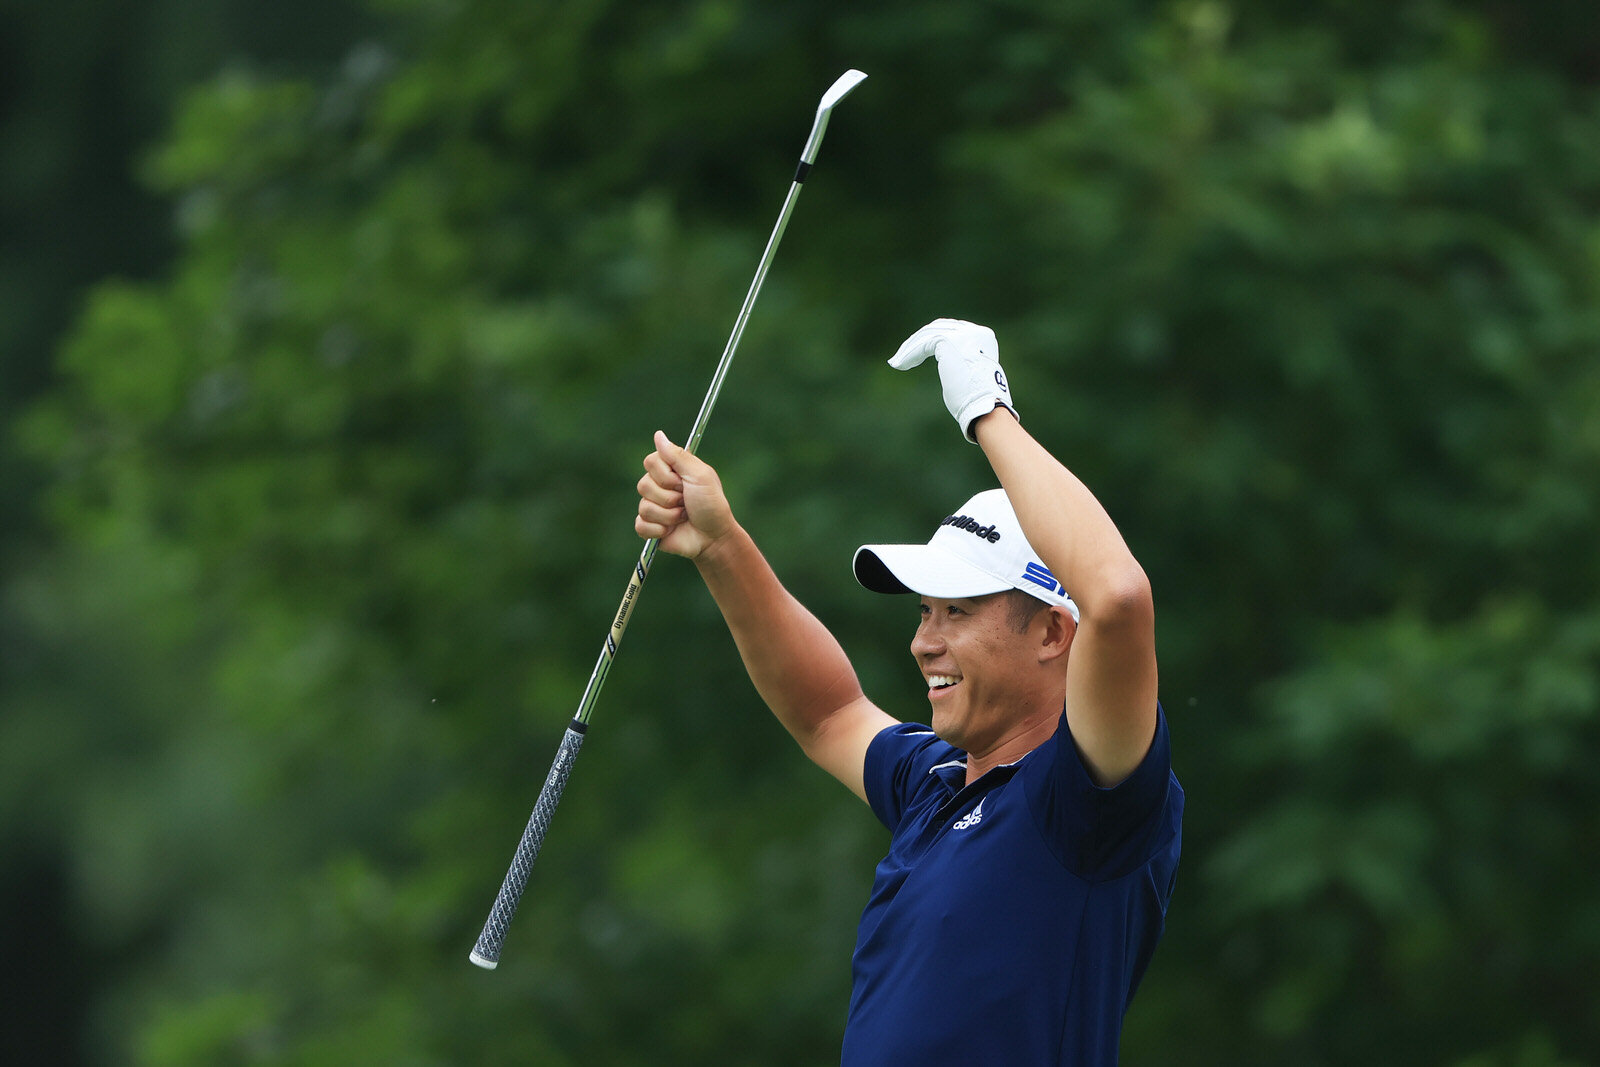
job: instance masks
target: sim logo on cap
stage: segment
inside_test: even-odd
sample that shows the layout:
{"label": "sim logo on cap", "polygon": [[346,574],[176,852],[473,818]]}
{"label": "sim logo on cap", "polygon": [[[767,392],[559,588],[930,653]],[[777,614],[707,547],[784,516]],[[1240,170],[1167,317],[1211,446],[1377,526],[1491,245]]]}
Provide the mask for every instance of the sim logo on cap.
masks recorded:
{"label": "sim logo on cap", "polygon": [[1066,590],[1047,567],[1036,561],[1031,561],[1026,564],[1022,578],[1055,594],[1066,596]]}

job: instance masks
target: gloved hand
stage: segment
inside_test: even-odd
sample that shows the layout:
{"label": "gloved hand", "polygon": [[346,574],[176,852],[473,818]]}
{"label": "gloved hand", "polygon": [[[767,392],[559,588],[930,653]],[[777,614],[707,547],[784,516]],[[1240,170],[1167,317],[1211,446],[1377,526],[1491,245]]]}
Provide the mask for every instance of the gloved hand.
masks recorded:
{"label": "gloved hand", "polygon": [[887,362],[897,370],[910,370],[932,355],[937,360],[946,407],[956,420],[967,440],[976,443],[971,424],[998,406],[1003,406],[1017,416],[1004,373],[999,364],[997,339],[990,328],[962,320],[943,318],[935,320],[911,335]]}

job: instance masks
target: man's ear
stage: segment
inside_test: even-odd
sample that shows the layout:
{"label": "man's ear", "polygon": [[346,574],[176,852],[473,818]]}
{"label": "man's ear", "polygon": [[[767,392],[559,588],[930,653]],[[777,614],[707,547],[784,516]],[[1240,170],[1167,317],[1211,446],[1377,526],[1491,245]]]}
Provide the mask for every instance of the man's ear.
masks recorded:
{"label": "man's ear", "polygon": [[1065,608],[1052,605],[1035,618],[1041,626],[1038,648],[1040,661],[1045,662],[1067,655],[1076,634],[1077,624]]}

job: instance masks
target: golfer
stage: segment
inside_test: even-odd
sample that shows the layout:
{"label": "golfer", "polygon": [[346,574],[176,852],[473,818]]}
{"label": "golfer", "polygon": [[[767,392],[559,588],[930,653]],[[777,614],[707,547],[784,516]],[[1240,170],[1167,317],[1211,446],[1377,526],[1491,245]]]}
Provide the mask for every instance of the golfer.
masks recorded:
{"label": "golfer", "polygon": [[1021,427],[991,329],[960,320],[939,319],[913,334],[888,362],[900,370],[936,358],[946,404],[965,436],[983,450],[1001,487],[978,493],[940,523],[926,545],[865,545],[854,556],[855,576],[870,591],[918,596],[921,616],[909,647],[928,686],[928,725],[899,722],[867,699],[839,642],[785,589],[734,515],[712,467],[658,433],[639,486],[637,533],[694,562],[721,611],[757,691],[810,758],[865,801],[892,834],[859,925],[841,1062],[850,1067],[960,1064],[1093,1067],[1116,1063],[1122,1019],[1162,932],[1179,854],[1183,793],[1171,769],[1167,726],[1158,701],[1152,594],[1145,574],[1092,492]]}

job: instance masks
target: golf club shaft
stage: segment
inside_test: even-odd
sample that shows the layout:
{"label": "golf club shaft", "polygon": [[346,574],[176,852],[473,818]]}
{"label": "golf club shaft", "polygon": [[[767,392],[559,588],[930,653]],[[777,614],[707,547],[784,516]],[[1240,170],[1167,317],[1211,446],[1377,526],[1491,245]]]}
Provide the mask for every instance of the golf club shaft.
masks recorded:
{"label": "golf club shaft", "polygon": [[[497,967],[504,939],[542,845],[549,822],[561,796],[585,736],[594,705],[605,682],[658,549],[658,539],[648,539],[643,547],[574,717],[569,724],[487,920],[469,957],[473,963],[488,970]],[[867,76],[853,69],[840,77],[823,97],[789,190],[685,446],[692,454],[698,447],[752,310],[804,182],[815,159],[832,107]]]}

